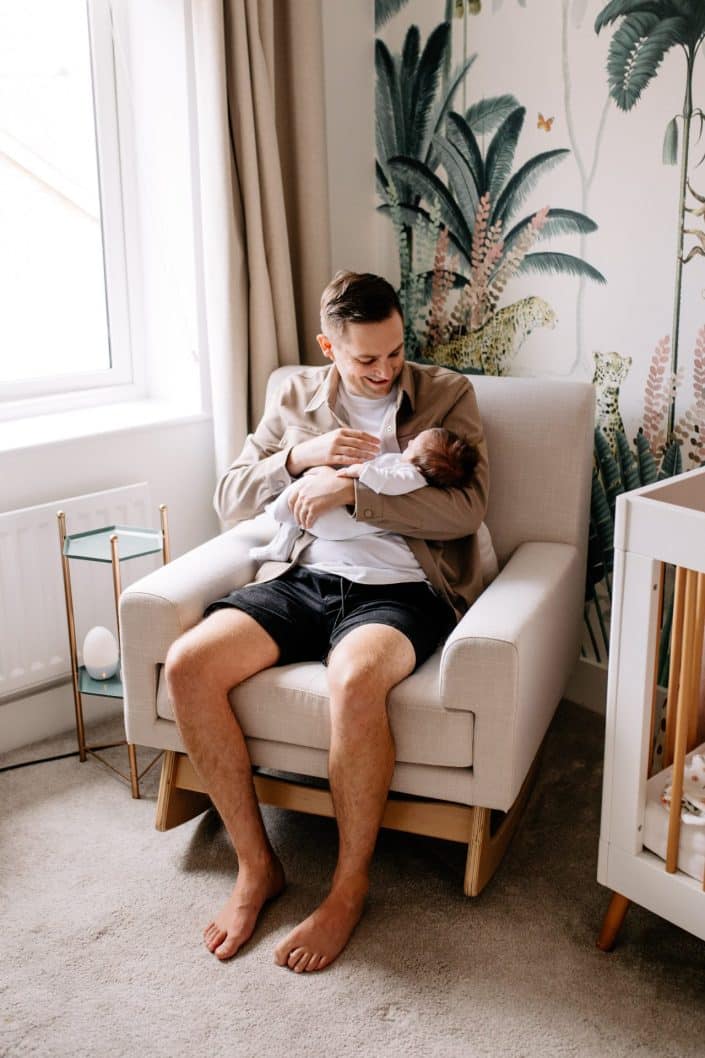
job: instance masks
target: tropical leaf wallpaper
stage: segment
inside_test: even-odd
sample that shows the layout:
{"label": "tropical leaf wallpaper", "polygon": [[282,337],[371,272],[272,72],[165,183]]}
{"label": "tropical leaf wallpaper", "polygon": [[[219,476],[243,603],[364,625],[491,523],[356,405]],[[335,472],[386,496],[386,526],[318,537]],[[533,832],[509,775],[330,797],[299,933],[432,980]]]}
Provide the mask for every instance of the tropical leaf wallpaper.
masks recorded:
{"label": "tropical leaf wallpaper", "polygon": [[593,379],[598,396],[584,652],[602,662],[607,656],[615,500],[620,491],[703,464],[705,454],[705,0],[376,0],[376,150],[377,208],[385,226],[387,273],[396,278],[405,312],[408,356],[470,373],[569,376]]}

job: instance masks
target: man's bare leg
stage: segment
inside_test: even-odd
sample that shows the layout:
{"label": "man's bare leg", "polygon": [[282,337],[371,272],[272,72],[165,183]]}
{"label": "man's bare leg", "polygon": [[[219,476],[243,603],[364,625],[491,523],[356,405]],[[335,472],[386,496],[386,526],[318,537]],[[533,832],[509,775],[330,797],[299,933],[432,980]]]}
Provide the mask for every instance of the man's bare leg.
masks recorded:
{"label": "man's bare leg", "polygon": [[203,932],[206,945],[220,960],[230,958],[252,936],[261,907],[280,892],[284,885],[284,873],[266,834],[252,780],[251,763],[243,734],[228,702],[229,690],[257,672],[276,664],[280,650],[271,637],[249,615],[234,609],[223,609],[215,612],[175,642],[169,652],[166,663],[166,677],[178,727],[192,763],[205,785],[224,823],[238,856],[238,874],[234,889],[228,901]]}
{"label": "man's bare leg", "polygon": [[369,869],[395,764],[395,751],[387,714],[387,698],[391,688],[412,672],[415,666],[415,652],[408,638],[391,626],[370,624],[355,629],[340,642],[331,654],[328,669],[331,716],[331,741],[329,763],[329,779],[339,832],[339,856],[330,892],[316,911],[292,931],[275,949],[275,961],[298,972],[319,970],[330,964],[344,948],[361,916],[369,885]]}

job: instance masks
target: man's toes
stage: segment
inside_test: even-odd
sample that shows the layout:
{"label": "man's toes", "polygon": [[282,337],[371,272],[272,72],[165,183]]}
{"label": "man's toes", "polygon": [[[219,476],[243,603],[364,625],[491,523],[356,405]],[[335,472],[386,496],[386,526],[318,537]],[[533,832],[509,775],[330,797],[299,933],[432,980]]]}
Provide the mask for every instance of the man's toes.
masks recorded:
{"label": "man's toes", "polygon": [[306,972],[310,972],[316,970],[322,957],[317,954],[313,954],[309,960],[305,968]]}
{"label": "man's toes", "polygon": [[207,947],[212,952],[221,944],[226,937],[226,933],[227,932],[213,924],[204,931],[204,940]]}
{"label": "man's toes", "polygon": [[286,966],[291,949],[291,945],[288,938],[286,938],[276,946],[274,955],[276,964],[280,966]]}
{"label": "man's toes", "polygon": [[225,960],[235,955],[240,945],[236,937],[232,936],[226,936],[225,940],[214,948],[214,953],[220,960]]}
{"label": "man's toes", "polygon": [[306,969],[307,965],[311,958],[311,953],[307,951],[306,950],[296,963],[293,968],[296,973],[303,973]]}
{"label": "man's toes", "polygon": [[298,961],[305,952],[305,949],[301,947],[296,947],[290,951],[286,961],[289,968],[294,969],[294,968]]}

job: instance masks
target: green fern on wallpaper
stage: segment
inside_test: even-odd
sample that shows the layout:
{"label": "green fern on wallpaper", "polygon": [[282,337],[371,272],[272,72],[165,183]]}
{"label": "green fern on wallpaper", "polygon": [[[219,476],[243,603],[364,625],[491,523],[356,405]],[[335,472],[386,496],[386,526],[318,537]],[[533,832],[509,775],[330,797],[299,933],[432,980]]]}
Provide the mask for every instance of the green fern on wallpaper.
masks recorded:
{"label": "green fern on wallpaper", "polygon": [[428,358],[442,365],[465,371],[498,375],[506,373],[517,348],[537,326],[554,326],[556,314],[542,298],[528,297],[500,309],[498,303],[507,283],[516,273],[547,219],[548,209],[539,210],[523,230],[509,252],[505,254],[501,234],[501,222],[490,223],[490,197],[486,193],[480,200],[475,216],[470,275],[453,307],[449,306],[448,297],[457,265],[455,258],[450,255],[448,229],[443,227],[435,257],[430,308],[428,312],[426,335],[421,340]]}
{"label": "green fern on wallpaper", "polygon": [[[644,431],[640,428],[635,438],[633,452],[623,430],[616,432],[613,449],[598,426],[595,432],[595,451],[593,469],[585,603],[585,620],[596,659],[602,661],[601,648],[607,657],[609,650],[609,629],[612,592],[611,576],[614,563],[614,534],[617,497],[624,492],[682,473],[681,445],[676,441],[670,441],[659,455],[653,452]],[[669,580],[659,652],[658,683],[664,687],[668,681],[670,624],[672,612],[672,585]],[[591,614],[595,616],[601,641],[596,636],[590,620]]]}
{"label": "green fern on wallpaper", "polygon": [[400,10],[408,4],[408,0],[375,0],[375,30],[378,31]]}
{"label": "green fern on wallpaper", "polygon": [[[486,293],[485,310],[480,316],[471,308],[466,317],[451,316],[445,336],[446,343],[468,337],[468,350],[465,362],[454,353],[449,361],[444,350],[439,353],[441,361],[463,368],[487,370],[477,357],[478,330],[492,323],[490,316],[498,309],[498,295],[512,276],[526,273],[578,275],[603,283],[604,276],[581,257],[554,251],[529,251],[534,242],[564,234],[590,233],[597,225],[581,212],[550,207],[518,219],[520,207],[541,178],[571,152],[560,148],[538,154],[513,171],[514,159],[525,118],[525,109],[517,104],[503,117],[483,154],[468,118],[452,111],[446,117],[445,134],[436,134],[432,140],[439,163],[445,171],[447,184],[426,161],[401,154],[388,159],[387,166],[396,179],[396,186],[406,190],[406,199],[399,194],[398,215],[408,225],[429,223],[428,203],[439,202],[442,223],[448,232],[448,268],[453,287],[461,288],[460,302],[475,307]],[[472,263],[478,252],[475,230],[478,216],[483,215],[481,245],[488,231],[494,232],[494,250],[489,267],[483,267],[481,278]],[[504,111],[504,102],[483,108],[483,120]],[[412,348],[433,359],[438,359],[420,340]],[[429,262],[426,280],[430,294],[433,281],[433,262]],[[437,319],[430,320],[430,331],[437,337],[439,326]],[[480,277],[485,288],[482,292],[476,288]],[[408,278],[402,267],[402,289]],[[465,289],[475,283],[474,294]]]}
{"label": "green fern on wallpaper", "polygon": [[[595,436],[588,570],[586,589],[586,621],[597,660],[601,660],[601,648],[607,653],[614,543],[614,519],[616,498],[622,492],[674,476],[702,464],[705,450],[705,329],[704,325],[697,334],[693,358],[692,398],[669,434],[668,417],[674,395],[683,390],[686,374],[681,366],[674,375],[671,371],[671,351],[668,335],[658,342],[651,357],[644,392],[642,423],[634,439],[634,450],[630,447],[619,410],[619,389],[632,361],[615,353],[595,354],[596,369],[593,381],[597,390],[598,420]],[[659,683],[668,682],[668,634],[662,641]],[[598,622],[598,637],[591,626],[591,615]],[[663,631],[668,631],[668,606]]]}
{"label": "green fern on wallpaper", "polygon": [[[407,30],[401,54],[392,55],[384,42],[378,38],[375,44],[376,84],[376,182],[382,208],[392,219],[397,237],[402,280],[400,296],[406,310],[411,309],[416,293],[407,289],[427,280],[414,278],[414,262],[420,258],[413,242],[421,229],[417,216],[409,217],[399,204],[409,202],[418,206],[418,200],[404,179],[390,171],[388,159],[400,155],[412,157],[435,169],[438,165],[433,139],[442,128],[457,91],[475,59],[474,55],[469,56],[445,79],[443,69],[450,64],[451,48],[450,25],[445,21],[433,30],[422,49],[419,29],[413,25]],[[408,350],[412,356],[418,345],[413,327],[407,327]]]}
{"label": "green fern on wallpaper", "polygon": [[430,212],[427,230],[417,233],[415,224],[409,225],[405,224],[399,205],[396,187],[392,183],[388,189],[388,206],[395,233],[399,255],[401,273],[406,279],[401,285],[399,293],[404,319],[404,330],[405,348],[413,350],[417,344],[416,332],[418,321],[422,317],[426,294],[425,276],[414,266],[415,257],[419,252],[419,246],[425,247],[429,237],[429,232],[434,230],[434,212],[436,217],[435,224],[436,232],[440,226],[437,216],[437,210]]}
{"label": "green fern on wallpaper", "polygon": [[[679,118],[682,124],[676,267],[671,342],[671,374],[675,376],[678,368],[683,265],[694,255],[684,258],[686,195],[688,181],[691,128],[694,116],[700,118],[702,132],[703,113],[693,105],[693,70],[696,57],[705,39],[705,3],[701,0],[612,0],[602,8],[595,21],[595,30],[598,34],[606,27],[619,21],[609,45],[607,70],[610,94],[620,109],[628,111],[634,107],[651,81],[655,78],[666,53],[675,47],[682,51],[685,59],[685,76],[684,95],[681,114],[670,121],[664,136],[663,157],[666,162],[675,162],[679,147]],[[667,435],[672,437],[675,425],[675,394],[669,401]]]}

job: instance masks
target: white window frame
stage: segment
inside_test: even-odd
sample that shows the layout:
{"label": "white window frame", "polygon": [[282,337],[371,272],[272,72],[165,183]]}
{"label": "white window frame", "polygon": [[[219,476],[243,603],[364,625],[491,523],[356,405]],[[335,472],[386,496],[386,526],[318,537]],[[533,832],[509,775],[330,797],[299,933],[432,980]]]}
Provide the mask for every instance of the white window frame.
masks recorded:
{"label": "white window frame", "polygon": [[118,72],[116,68],[111,0],[86,0],[90,42],[94,113],[108,331],[111,367],[99,371],[71,374],[0,384],[0,419],[11,419],[145,397],[144,357],[140,355],[129,297],[126,205],[122,151],[130,139],[126,108],[120,108],[118,94]]}

